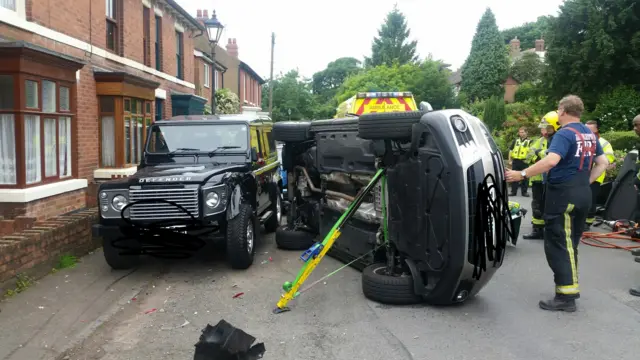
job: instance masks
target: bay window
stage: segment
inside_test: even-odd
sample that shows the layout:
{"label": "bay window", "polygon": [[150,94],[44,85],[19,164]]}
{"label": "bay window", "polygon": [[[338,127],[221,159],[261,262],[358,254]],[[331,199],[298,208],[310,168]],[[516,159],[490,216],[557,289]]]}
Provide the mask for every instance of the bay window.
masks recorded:
{"label": "bay window", "polygon": [[154,106],[155,90],[160,84],[125,73],[105,72],[94,72],[94,77],[96,81],[96,92],[99,98],[99,130],[100,168],[126,168],[136,166],[140,163],[146,138],[147,128],[152,124]]}
{"label": "bay window", "polygon": [[71,112],[72,106],[70,101],[73,83],[21,74],[0,74],[0,187],[26,187],[59,181],[72,176],[72,122],[75,117]]}

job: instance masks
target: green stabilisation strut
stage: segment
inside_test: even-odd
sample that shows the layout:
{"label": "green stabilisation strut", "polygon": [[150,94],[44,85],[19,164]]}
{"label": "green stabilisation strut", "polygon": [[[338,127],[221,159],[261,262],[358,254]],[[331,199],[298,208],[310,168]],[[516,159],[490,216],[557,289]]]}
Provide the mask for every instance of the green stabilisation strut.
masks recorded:
{"label": "green stabilisation strut", "polygon": [[[284,293],[278,302],[274,313],[279,313],[289,311],[287,304],[300,294],[299,289],[317,266],[336,240],[341,234],[341,230],[344,224],[354,215],[366,196],[374,189],[380,179],[385,186],[385,169],[382,168],[377,170],[374,176],[365,188],[357,195],[353,201],[327,234],[321,243],[317,243],[303,253],[300,258],[304,264],[293,282],[284,282],[283,287]],[[384,229],[385,241],[387,236],[386,213],[384,213]],[[385,196],[383,188],[383,202]]]}

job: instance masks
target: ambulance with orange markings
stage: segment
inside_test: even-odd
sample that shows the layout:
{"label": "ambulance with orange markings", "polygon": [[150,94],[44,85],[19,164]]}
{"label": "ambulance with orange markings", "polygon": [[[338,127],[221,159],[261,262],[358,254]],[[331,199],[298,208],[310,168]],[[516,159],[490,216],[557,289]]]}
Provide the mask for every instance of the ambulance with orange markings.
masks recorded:
{"label": "ambulance with orange markings", "polygon": [[370,113],[402,112],[407,111],[414,111],[418,110],[415,100],[411,92],[360,92],[339,105],[337,111],[335,118],[342,118],[350,116],[359,116],[363,114]]}

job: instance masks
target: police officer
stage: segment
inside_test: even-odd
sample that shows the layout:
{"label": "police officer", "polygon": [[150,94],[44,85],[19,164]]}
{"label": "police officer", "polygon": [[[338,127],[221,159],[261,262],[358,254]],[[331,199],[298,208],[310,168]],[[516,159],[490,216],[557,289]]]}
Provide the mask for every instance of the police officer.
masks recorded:
{"label": "police officer", "polygon": [[[634,183],[637,193],[636,213],[635,217],[637,222],[640,217],[640,170],[634,179]],[[633,121],[634,130],[636,135],[640,136],[640,115],[637,115]],[[632,288],[628,291],[631,295],[640,297],[640,286],[636,287]],[[634,248],[633,255],[636,256],[640,256],[640,250]],[[640,257],[636,257],[635,261],[640,262]]]}
{"label": "police officer", "polygon": [[[605,155],[609,161],[610,167],[614,165],[615,159],[614,151],[611,145],[607,140],[600,136],[599,131],[598,122],[595,120],[590,120],[586,122],[587,127],[596,135]],[[597,203],[597,198],[600,192],[601,185],[604,181],[606,175],[606,171],[594,182],[591,184],[592,198],[592,204],[588,215],[586,221],[586,230],[594,223],[596,211]]]}
{"label": "police officer", "polygon": [[[519,137],[512,144],[509,154],[509,162],[514,170],[524,170],[527,166],[526,159],[531,141],[528,137],[525,127],[520,127],[518,133]],[[512,184],[512,190],[509,196],[516,196],[518,187],[520,185],[522,196],[528,197],[528,181],[522,180],[519,184],[517,183]]]}
{"label": "police officer", "polygon": [[[532,222],[533,230],[531,233],[523,235],[523,239],[531,240],[544,238],[544,221],[543,217],[544,207],[544,189],[543,174],[530,176],[530,185],[532,192],[532,200],[531,204],[532,210]],[[557,112],[553,111],[546,114],[541,120],[539,126],[542,136],[532,144],[527,157],[528,163],[531,165],[541,160],[545,155],[549,144],[554,134],[560,127],[558,120],[558,116]]]}
{"label": "police officer", "polygon": [[555,297],[549,300],[540,301],[539,305],[543,310],[572,312],[576,310],[575,300],[579,298],[577,248],[584,229],[587,214],[591,205],[590,183],[596,180],[606,169],[608,162],[596,137],[579,119],[585,109],[582,100],[574,95],[569,95],[560,100],[558,108],[558,118],[561,128],[555,135],[549,146],[547,154],[541,161],[522,171],[508,170],[505,175],[508,182],[518,182],[525,178],[548,172],[546,179],[544,217],[545,223],[544,235],[546,259],[554,274],[555,290]]}

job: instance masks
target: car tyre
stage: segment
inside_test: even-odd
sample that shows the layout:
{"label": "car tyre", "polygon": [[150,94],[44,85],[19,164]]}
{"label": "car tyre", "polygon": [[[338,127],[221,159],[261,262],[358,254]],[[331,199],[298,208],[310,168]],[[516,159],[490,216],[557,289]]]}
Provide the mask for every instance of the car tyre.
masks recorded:
{"label": "car tyre", "polygon": [[232,219],[227,222],[226,247],[227,258],[232,268],[237,269],[248,269],[253,263],[255,254],[258,235],[258,222],[251,206],[246,204],[240,204],[239,209],[239,213]]}
{"label": "car tyre", "polygon": [[408,305],[421,303],[424,300],[414,292],[413,279],[411,275],[393,276],[386,275],[383,271],[386,267],[385,263],[375,263],[365,268],[362,272],[362,290],[366,298],[380,303],[392,305]]}
{"label": "car tyre", "polygon": [[117,248],[114,245],[114,241],[118,245],[125,247],[134,247],[138,243],[131,239],[125,239],[119,240],[118,238],[108,237],[103,237],[103,254],[108,265],[115,270],[126,270],[134,268],[138,266],[140,262],[140,255],[136,255],[122,254],[128,250]]}
{"label": "car tyre", "polygon": [[278,141],[289,142],[301,142],[313,139],[313,137],[310,131],[311,124],[310,122],[288,121],[282,122],[276,122],[273,126],[272,132],[274,140]]}
{"label": "car tyre", "polygon": [[372,140],[404,140],[411,139],[413,125],[419,122],[425,112],[419,111],[409,111],[405,112],[377,113],[364,114],[359,117],[358,126],[358,136],[363,139]]}
{"label": "car tyre", "polygon": [[272,216],[264,223],[266,232],[272,233],[277,230],[280,225],[280,223],[282,216],[282,201],[281,194],[277,186],[272,186],[272,192],[271,196],[272,200],[272,204],[269,210],[272,211]]}
{"label": "car tyre", "polygon": [[305,250],[311,247],[315,243],[315,239],[316,235],[310,232],[302,230],[294,230],[285,225],[281,227],[276,230],[275,238],[276,242],[278,248],[285,250]]}

